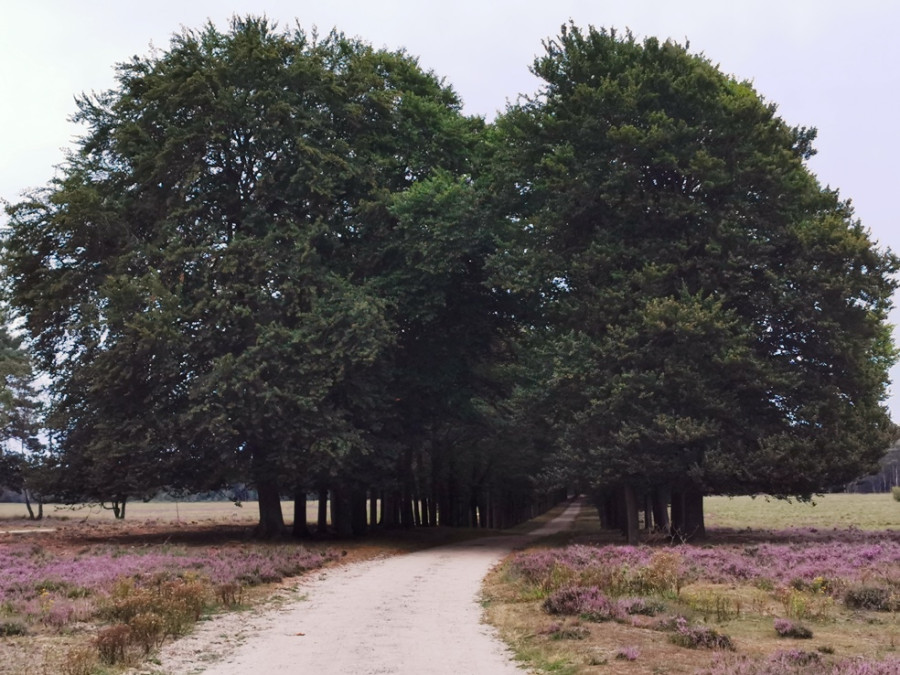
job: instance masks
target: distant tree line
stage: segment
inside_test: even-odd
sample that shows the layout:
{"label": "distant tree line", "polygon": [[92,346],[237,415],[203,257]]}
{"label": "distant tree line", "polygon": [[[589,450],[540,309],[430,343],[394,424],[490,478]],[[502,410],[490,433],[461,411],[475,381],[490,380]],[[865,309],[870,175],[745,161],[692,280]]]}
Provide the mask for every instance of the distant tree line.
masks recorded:
{"label": "distant tree line", "polygon": [[894,487],[900,486],[900,448],[895,444],[888,451],[880,462],[876,472],[859,478],[853,481],[845,487],[846,492],[855,493],[880,493],[891,492]]}
{"label": "distant tree line", "polygon": [[258,492],[260,536],[283,532],[282,496],[295,499],[294,535],[306,536],[306,495],[329,497],[333,527],[341,534],[361,534],[370,526],[507,526],[535,514],[570,489],[591,493],[605,522],[635,539],[641,508],[647,524],[686,537],[703,535],[702,495],[758,493],[804,496],[870,471],[896,434],[882,402],[895,353],[886,319],[899,260],[877,248],[838,192],[820,186],[806,166],[816,132],[788,126],[754,90],[676,43],[566,25],[532,66],[545,85],[491,122],[465,115],[453,89],[405,52],[379,50],[335,31],[324,36],[250,17],[175,35],[168,50],[119,64],[115,89],[80,97],[76,117],[86,132],[50,184],[9,208],[3,255],[9,310],[25,334],[34,368],[48,381],[41,467],[42,490],[66,501],[102,501],[123,514],[125,502],[166,490],[207,491],[246,481]]}

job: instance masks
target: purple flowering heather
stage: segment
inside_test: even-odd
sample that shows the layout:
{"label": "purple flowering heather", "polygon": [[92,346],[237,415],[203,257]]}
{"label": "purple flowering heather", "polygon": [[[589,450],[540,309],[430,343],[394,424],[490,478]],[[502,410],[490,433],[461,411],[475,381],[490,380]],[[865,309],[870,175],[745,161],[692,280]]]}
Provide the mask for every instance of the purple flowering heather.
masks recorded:
{"label": "purple flowering heather", "polygon": [[87,620],[95,611],[95,602],[108,594],[118,579],[130,578],[141,584],[168,577],[191,576],[208,579],[214,585],[232,583],[246,586],[274,581],[320,567],[337,556],[332,553],[313,552],[297,547],[271,547],[255,546],[232,548],[173,549],[169,547],[145,547],[128,550],[101,546],[88,548],[76,553],[56,553],[25,544],[13,544],[0,549],[0,603],[8,612],[22,617],[30,622],[39,622],[58,629],[73,622]]}
{"label": "purple flowering heather", "polygon": [[828,579],[840,579],[846,582],[855,582],[870,576],[900,575],[900,532],[865,532],[851,529],[826,533],[795,530],[775,534],[774,538],[779,541],[794,539],[794,543],[761,543],[754,545],[724,543],[710,546],[681,545],[676,548],[574,545],[560,550],[518,554],[512,561],[512,570],[528,581],[537,582],[549,579],[554,569],[564,569],[575,575],[593,572],[609,576],[617,574],[635,577],[637,571],[651,569],[655,555],[663,551],[674,552],[680,559],[678,574],[682,581],[700,580],[711,583],[766,582],[781,586],[818,583],[820,590],[829,589]]}
{"label": "purple flowering heather", "polygon": [[618,650],[615,657],[617,659],[631,661],[635,661],[640,655],[640,651],[637,647],[633,646],[629,646],[627,647],[623,647]]}
{"label": "purple flowering heather", "polygon": [[609,620],[615,617],[617,606],[612,602],[596,587],[567,586],[559,589],[550,594],[544,603],[544,608],[549,614],[572,615],[589,615],[592,620]]}
{"label": "purple flowering heather", "polygon": [[708,668],[698,671],[698,675],[898,675],[900,671],[900,657],[892,657],[882,660],[861,658],[841,660],[833,664],[826,664],[818,653],[798,650],[783,650],[770,655],[767,659],[755,660],[745,656],[718,656]]}

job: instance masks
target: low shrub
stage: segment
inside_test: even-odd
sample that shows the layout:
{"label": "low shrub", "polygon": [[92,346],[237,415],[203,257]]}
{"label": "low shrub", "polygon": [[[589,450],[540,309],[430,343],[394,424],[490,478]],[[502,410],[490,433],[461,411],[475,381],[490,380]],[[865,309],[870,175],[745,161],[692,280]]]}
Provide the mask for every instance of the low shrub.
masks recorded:
{"label": "low shrub", "polygon": [[822,662],[821,654],[813,651],[807,651],[791,649],[789,650],[779,650],[770,655],[767,660],[769,664],[781,666],[788,668],[803,668],[811,666],[818,668],[821,666]]}
{"label": "low shrub", "polygon": [[879,586],[855,586],[845,590],[844,601],[847,607],[854,609],[881,611],[895,611],[900,610],[900,600],[891,589]]}
{"label": "low shrub", "polygon": [[628,597],[617,600],[617,614],[624,615],[631,615],[656,616],[665,610],[665,605],[660,602],[640,597]]}
{"label": "low shrub", "polygon": [[218,601],[225,607],[233,607],[240,604],[243,599],[243,587],[241,584],[232,582],[233,583],[222,583],[217,585],[215,590]]}
{"label": "low shrub", "polygon": [[832,675],[897,675],[900,671],[900,657],[895,656],[879,661],[863,658],[849,659],[839,662],[832,671]]}
{"label": "low shrub", "polygon": [[735,647],[730,637],[711,628],[704,626],[692,626],[682,617],[678,617],[675,621],[675,630],[670,637],[670,641],[679,646],[694,649],[705,649],[734,651]]}
{"label": "low shrub", "polygon": [[96,651],[90,647],[80,646],[69,650],[57,665],[58,671],[61,675],[92,675],[96,672],[98,664],[98,660]]}
{"label": "low shrub", "polygon": [[101,616],[108,619],[130,624],[138,615],[152,615],[158,617],[162,623],[165,634],[175,636],[182,634],[192,623],[199,619],[205,609],[211,602],[211,591],[209,585],[200,579],[182,578],[169,579],[157,578],[152,586],[140,586],[132,579],[120,580],[101,609]]}
{"label": "low shrub", "polygon": [[571,586],[566,586],[551,593],[545,601],[543,607],[549,614],[583,616],[593,621],[602,621],[611,620],[617,616],[615,603],[611,602],[597,587]]}
{"label": "low shrub", "polygon": [[798,650],[782,650],[774,653],[764,659],[752,659],[745,655],[720,655],[715,658],[711,666],[698,671],[698,675],[896,675],[900,670],[900,658],[892,657],[885,660],[876,660],[864,658],[846,659],[830,664],[822,660],[818,653]]}
{"label": "low shrub", "polygon": [[0,637],[24,635],[27,633],[26,626],[20,622],[16,621],[0,621]]}
{"label": "low shrub", "polygon": [[131,630],[129,626],[121,622],[101,629],[94,638],[93,642],[100,658],[105,664],[112,665],[126,661],[131,640]]}
{"label": "low shrub", "polygon": [[590,635],[589,629],[583,626],[569,626],[567,627],[561,627],[560,629],[549,634],[550,638],[554,640],[582,640],[586,638]]}
{"label": "low shrub", "polygon": [[893,495],[894,500],[900,502],[900,486],[893,486],[891,489],[892,497]]}
{"label": "low shrub", "polygon": [[134,616],[130,621],[131,634],[130,640],[141,648],[145,654],[162,645],[166,637],[167,629],[167,623],[165,619],[155,612],[143,612]]}
{"label": "low shrub", "polygon": [[635,661],[640,655],[640,651],[637,647],[631,646],[623,647],[616,652],[615,657],[618,660]]}
{"label": "low shrub", "polygon": [[789,619],[779,618],[774,621],[775,632],[781,637],[799,639],[811,639],[813,635],[812,631],[806,627],[800,624],[794,622]]}

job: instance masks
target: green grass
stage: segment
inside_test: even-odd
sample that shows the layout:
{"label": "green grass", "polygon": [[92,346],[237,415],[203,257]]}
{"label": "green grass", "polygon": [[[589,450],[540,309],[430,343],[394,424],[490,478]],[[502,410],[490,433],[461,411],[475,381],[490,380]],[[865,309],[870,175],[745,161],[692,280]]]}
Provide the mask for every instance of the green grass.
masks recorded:
{"label": "green grass", "polygon": [[[794,527],[842,528],[851,526],[871,530],[900,527],[900,503],[889,493],[872,494],[829,494],[817,497],[811,502],[786,501],[763,497],[706,497],[705,502],[706,524],[710,527],[725,527],[739,529],[784,529]],[[240,507],[230,502],[134,502],[127,504],[126,521],[155,520],[159,521],[186,522],[216,521],[222,523],[254,523],[258,517],[257,502],[244,502]],[[113,520],[112,511],[95,506],[69,506],[45,504],[44,515],[50,519],[89,520]],[[27,518],[27,511],[24,504],[0,503],[0,521]],[[561,505],[542,516],[512,529],[511,533],[527,531],[558,515],[566,505]],[[582,515],[581,529],[591,526],[588,521],[596,521],[596,512],[588,507]],[[307,520],[315,522],[317,515],[317,502],[312,500],[307,503]],[[293,502],[283,501],[282,507],[286,522],[291,523]]]}
{"label": "green grass", "polygon": [[[240,507],[229,501],[218,502],[127,502],[126,507],[126,521],[152,520],[161,521],[184,522],[214,521],[224,523],[253,522],[258,519],[258,502],[243,502]],[[110,521],[114,520],[113,512],[96,505],[81,505],[69,506],[57,504],[45,504],[44,509],[44,517],[51,519],[86,520],[93,521],[97,520]],[[0,520],[15,519],[23,519],[28,517],[26,505],[17,503],[0,503]],[[307,503],[307,518],[312,522],[316,521],[317,503],[313,501]],[[288,523],[293,513],[293,502],[283,501],[281,507]]]}
{"label": "green grass", "polygon": [[812,502],[787,501],[763,497],[707,497],[704,502],[706,525],[710,527],[723,527],[739,529],[768,529],[773,530],[793,528],[841,528],[854,527],[864,530],[880,530],[900,527],[900,503],[892,499],[890,493],[866,494],[853,494],[839,493],[815,497]]}

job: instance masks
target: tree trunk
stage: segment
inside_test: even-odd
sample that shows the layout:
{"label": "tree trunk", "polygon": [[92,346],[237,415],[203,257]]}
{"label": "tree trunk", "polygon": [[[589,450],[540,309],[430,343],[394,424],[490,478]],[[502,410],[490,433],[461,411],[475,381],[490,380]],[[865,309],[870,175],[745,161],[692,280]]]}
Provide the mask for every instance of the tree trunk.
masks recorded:
{"label": "tree trunk", "polygon": [[684,501],[683,492],[679,489],[673,489],[670,494],[671,508],[670,535],[673,539],[682,537],[684,530]]}
{"label": "tree trunk", "polygon": [[385,529],[392,529],[398,527],[398,521],[397,516],[398,510],[397,501],[398,499],[396,491],[392,490],[382,492],[381,519],[381,523]]}
{"label": "tree trunk", "polygon": [[622,494],[622,503],[624,510],[623,519],[624,531],[628,545],[636,545],[639,543],[638,534],[639,530],[638,509],[638,504],[634,488],[631,484],[626,484],[621,488]]}
{"label": "tree trunk", "polygon": [[328,527],[328,489],[325,487],[320,487],[318,492],[317,525],[317,534],[320,536],[324,535],[327,531]]}
{"label": "tree trunk", "polygon": [[116,497],[111,503],[110,507],[106,507],[104,502],[101,502],[101,507],[111,509],[114,515],[114,519],[121,520],[125,518],[125,508],[127,497]]}
{"label": "tree trunk", "polygon": [[672,521],[671,525],[672,535],[684,542],[706,538],[703,508],[703,493],[693,485],[687,485],[677,490],[672,490]]}
{"label": "tree trunk", "polygon": [[[265,479],[257,481],[256,487],[258,495],[259,515],[259,522],[254,533],[258,537],[267,539],[280,537],[284,533],[285,527],[281,505],[279,486],[275,480]],[[123,518],[124,516],[124,502],[123,504]]]}
{"label": "tree trunk", "polygon": [[357,487],[350,492],[350,515],[351,531],[353,536],[365,536],[367,529],[367,523],[366,494],[365,490]]}
{"label": "tree trunk", "polygon": [[478,492],[477,504],[478,512],[478,526],[482,528],[487,528],[488,526],[486,489],[482,487]]}
{"label": "tree trunk", "polygon": [[703,503],[703,493],[694,486],[691,486],[684,491],[684,508],[685,512],[684,523],[684,531],[689,541],[701,539],[705,539],[706,535],[704,518]]}
{"label": "tree trunk", "polygon": [[410,528],[415,525],[414,521],[412,497],[409,482],[404,485],[400,498],[400,525],[405,528]]}
{"label": "tree trunk", "polygon": [[309,538],[310,532],[307,521],[307,496],[305,488],[297,487],[294,493],[294,508],[292,530],[292,535],[296,538],[300,538],[304,539]]}
{"label": "tree trunk", "polygon": [[654,526],[652,491],[648,491],[644,496],[642,502],[642,510],[644,515],[643,524],[644,525],[643,529],[648,532],[652,531]]}
{"label": "tree trunk", "polygon": [[27,488],[23,489],[23,493],[25,501],[26,508],[29,515],[29,520],[36,520],[36,518],[31,505],[28,490]]}
{"label": "tree trunk", "polygon": [[353,522],[351,496],[349,492],[345,487],[332,489],[331,510],[331,519],[334,530],[339,537],[348,538],[353,535]]}
{"label": "tree trunk", "polygon": [[378,504],[377,493],[374,489],[370,491],[369,508],[369,526],[373,528],[379,524],[378,517]]}
{"label": "tree trunk", "polygon": [[422,527],[421,501],[417,495],[413,498],[412,502],[413,522],[415,527]]}
{"label": "tree trunk", "polygon": [[659,532],[669,532],[670,528],[667,505],[668,501],[668,488],[658,486],[652,490],[651,494],[654,525],[654,529]]}

